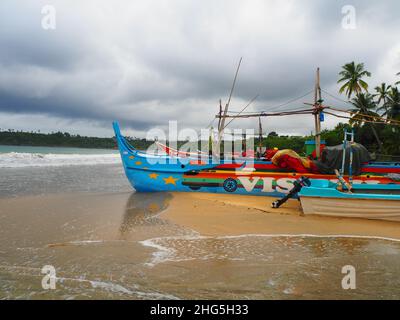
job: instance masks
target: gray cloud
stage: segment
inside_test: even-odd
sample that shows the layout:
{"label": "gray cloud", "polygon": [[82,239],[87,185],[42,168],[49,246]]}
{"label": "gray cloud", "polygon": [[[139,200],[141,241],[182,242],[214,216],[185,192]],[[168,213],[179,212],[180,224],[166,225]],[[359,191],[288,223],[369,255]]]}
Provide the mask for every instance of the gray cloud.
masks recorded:
{"label": "gray cloud", "polygon": [[[96,133],[108,133],[111,120],[118,119],[134,133],[139,135],[153,127],[165,127],[169,119],[176,119],[184,126],[198,129],[207,125],[216,111],[219,97],[226,101],[237,62],[240,56],[244,58],[231,107],[240,110],[256,93],[261,95],[249,110],[262,110],[269,106],[275,106],[312,90],[315,68],[321,67],[323,88],[337,95],[337,74],[342,64],[353,60],[365,62],[373,77],[370,81],[371,87],[382,81],[392,82],[400,68],[400,42],[395,31],[399,29],[400,23],[396,15],[400,8],[398,1],[300,1],[206,1],[198,2],[176,1],[44,1],[27,2],[6,0],[0,3],[0,110],[2,117],[9,117],[11,121],[2,120],[11,127],[18,127],[16,115],[36,114],[41,119],[36,123],[26,123],[28,129],[35,129],[35,125],[50,129],[51,125],[89,132],[88,125],[96,127]],[[283,133],[309,133],[314,123],[304,116],[301,121],[293,118],[277,119],[272,122],[276,130]],[[47,32],[41,28],[41,7],[46,4],[53,4],[57,11],[57,30]],[[357,30],[341,29],[342,5],[355,5],[357,16]],[[249,121],[234,122],[233,126],[255,126]],[[302,106],[303,100],[299,100],[286,107]],[[335,120],[328,120],[327,125],[335,125]],[[326,97],[332,104],[339,102]]]}

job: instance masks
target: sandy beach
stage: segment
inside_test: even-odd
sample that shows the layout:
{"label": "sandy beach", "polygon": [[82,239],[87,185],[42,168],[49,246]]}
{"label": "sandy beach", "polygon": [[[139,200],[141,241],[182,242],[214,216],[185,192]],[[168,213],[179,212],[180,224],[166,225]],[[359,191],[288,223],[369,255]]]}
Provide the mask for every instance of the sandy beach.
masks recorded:
{"label": "sandy beach", "polygon": [[300,234],[325,235],[347,235],[381,237],[400,239],[400,223],[360,219],[311,216],[303,216],[299,200],[290,200],[279,209],[271,209],[271,203],[276,199],[269,197],[197,193],[174,193],[168,208],[165,212],[165,217],[194,230],[203,235],[228,235],[251,234],[289,234],[293,235]]}

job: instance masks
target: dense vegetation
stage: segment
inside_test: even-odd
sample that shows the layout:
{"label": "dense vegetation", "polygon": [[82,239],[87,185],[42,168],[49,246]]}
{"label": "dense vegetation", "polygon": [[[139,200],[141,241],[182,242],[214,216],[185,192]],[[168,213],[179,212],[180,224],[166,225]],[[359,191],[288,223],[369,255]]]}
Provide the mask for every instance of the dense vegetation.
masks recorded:
{"label": "dense vegetation", "polygon": [[339,94],[345,92],[352,108],[349,123],[355,129],[357,141],[365,145],[371,151],[376,152],[380,157],[387,155],[400,156],[399,134],[400,116],[400,92],[398,87],[400,80],[390,86],[383,82],[378,86],[374,88],[375,93],[373,95],[368,91],[369,87],[367,82],[362,78],[371,77],[371,73],[365,70],[363,63],[356,64],[355,61],[344,65],[342,69],[338,83],[344,83],[339,90]]}
{"label": "dense vegetation", "polygon": [[[68,133],[59,132],[47,134],[31,132],[26,132],[9,130],[7,131],[0,131],[0,145],[32,146],[64,147],[96,148],[105,149],[117,149],[115,138],[105,138],[91,137],[76,135],[72,135]],[[135,138],[127,138],[137,149],[146,149],[154,142]]]}

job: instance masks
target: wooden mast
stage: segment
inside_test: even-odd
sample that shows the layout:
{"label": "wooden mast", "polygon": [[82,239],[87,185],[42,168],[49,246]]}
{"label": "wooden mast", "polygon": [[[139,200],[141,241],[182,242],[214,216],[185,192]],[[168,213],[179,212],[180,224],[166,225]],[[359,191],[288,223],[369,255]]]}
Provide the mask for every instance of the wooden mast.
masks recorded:
{"label": "wooden mast", "polygon": [[258,158],[261,158],[262,152],[262,128],[261,117],[259,117],[259,143]]}
{"label": "wooden mast", "polygon": [[222,102],[220,98],[219,103],[219,113],[218,126],[218,130],[220,130],[222,117]]}
{"label": "wooden mast", "polygon": [[315,130],[315,134],[316,158],[318,159],[320,158],[320,154],[321,136],[320,137],[321,131],[320,110],[321,95],[320,80],[320,70],[318,66],[316,73],[315,89],[314,96],[314,106]]}

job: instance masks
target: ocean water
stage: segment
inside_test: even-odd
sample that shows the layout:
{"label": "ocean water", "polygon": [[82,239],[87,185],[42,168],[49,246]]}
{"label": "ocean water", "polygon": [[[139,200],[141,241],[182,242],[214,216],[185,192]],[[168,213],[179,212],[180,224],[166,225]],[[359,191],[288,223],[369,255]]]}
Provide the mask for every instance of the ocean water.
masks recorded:
{"label": "ocean water", "polygon": [[33,147],[9,146],[0,146],[0,168],[22,168],[27,167],[31,168],[42,167],[58,167],[78,165],[116,164],[120,163],[119,152],[115,150],[97,149],[71,148]]}
{"label": "ocean water", "polygon": [[89,192],[124,192],[132,190],[124,174],[119,154],[116,150],[72,148],[32,147],[10,146],[0,146],[0,197],[17,197],[23,195],[38,195],[60,193]]}
{"label": "ocean water", "polygon": [[62,147],[57,147],[23,146],[18,146],[0,145],[0,154],[5,153],[17,153],[40,154],[114,154],[119,152],[117,150],[107,149],[78,148]]}

